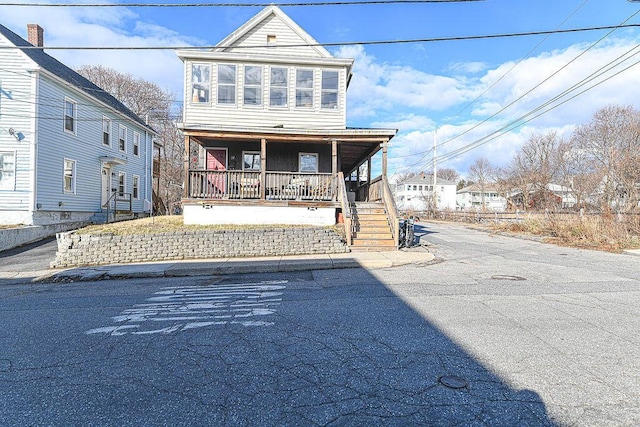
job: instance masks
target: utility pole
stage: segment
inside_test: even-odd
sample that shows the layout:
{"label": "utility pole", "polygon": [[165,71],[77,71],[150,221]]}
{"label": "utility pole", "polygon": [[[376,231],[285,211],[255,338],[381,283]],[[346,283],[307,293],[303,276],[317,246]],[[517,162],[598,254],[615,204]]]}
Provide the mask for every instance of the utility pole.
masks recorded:
{"label": "utility pole", "polygon": [[434,214],[437,209],[437,194],[436,190],[437,170],[437,158],[436,154],[437,142],[437,127],[434,131],[433,150],[433,181],[432,183],[433,185],[432,189],[433,191],[432,195]]}

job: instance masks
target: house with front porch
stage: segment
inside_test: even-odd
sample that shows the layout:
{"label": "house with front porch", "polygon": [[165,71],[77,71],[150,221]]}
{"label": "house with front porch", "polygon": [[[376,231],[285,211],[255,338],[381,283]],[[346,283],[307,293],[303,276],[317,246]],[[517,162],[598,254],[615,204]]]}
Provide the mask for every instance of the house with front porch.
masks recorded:
{"label": "house with front porch", "polygon": [[[185,224],[274,224],[328,226],[344,220],[348,244],[372,247],[386,246],[397,247],[397,213],[386,178],[387,144],[396,133],[395,129],[350,128],[346,124],[347,89],[352,75],[353,59],[334,57],[276,6],[268,6],[210,50],[190,49],[176,51],[184,64],[184,104],[182,130],[185,137],[185,192],[182,204]],[[380,155],[381,175],[372,178],[372,157]]]}

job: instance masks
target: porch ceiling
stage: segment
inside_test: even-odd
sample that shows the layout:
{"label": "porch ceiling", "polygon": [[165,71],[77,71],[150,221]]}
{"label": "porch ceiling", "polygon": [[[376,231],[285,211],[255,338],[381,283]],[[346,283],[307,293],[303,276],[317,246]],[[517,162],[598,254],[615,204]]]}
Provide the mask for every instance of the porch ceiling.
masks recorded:
{"label": "porch ceiling", "polygon": [[194,130],[184,129],[185,136],[191,137],[203,146],[213,145],[217,142],[258,142],[265,138],[267,145],[271,142],[288,143],[319,143],[330,144],[335,140],[338,144],[338,154],[343,172],[348,173],[353,170],[369,157],[377,153],[381,148],[381,144],[389,141],[395,134],[397,130],[379,129],[355,129],[333,130],[303,130],[297,131],[289,129],[275,128],[260,131],[222,130]]}

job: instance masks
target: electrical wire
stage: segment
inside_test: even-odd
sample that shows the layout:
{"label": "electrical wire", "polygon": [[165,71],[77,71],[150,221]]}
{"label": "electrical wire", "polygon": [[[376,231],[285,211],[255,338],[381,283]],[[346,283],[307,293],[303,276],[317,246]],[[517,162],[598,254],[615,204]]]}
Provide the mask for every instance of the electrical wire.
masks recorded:
{"label": "electrical wire", "polygon": [[[334,47],[360,45],[385,45],[440,42],[454,41],[480,40],[556,34],[562,34],[595,31],[610,30],[614,31],[625,28],[639,28],[640,24],[623,24],[619,25],[577,28],[561,30],[548,30],[527,32],[461,36],[442,37],[411,39],[358,41],[344,42],[309,43],[278,45],[279,48],[321,47]],[[227,46],[214,45],[206,46],[43,46],[45,47],[29,45],[30,46],[0,46],[0,50],[4,49],[37,50],[130,50],[138,51],[143,50],[201,50],[224,49],[251,49],[273,47],[265,45]]]}
{"label": "electrical wire", "polygon": [[375,5],[398,4],[426,4],[449,3],[468,3],[483,2],[486,0],[378,0],[346,1],[341,1],[298,2],[284,3],[221,3],[147,3],[5,3],[2,5],[11,6],[42,7],[265,7],[269,6],[288,7],[317,6],[356,5]]}

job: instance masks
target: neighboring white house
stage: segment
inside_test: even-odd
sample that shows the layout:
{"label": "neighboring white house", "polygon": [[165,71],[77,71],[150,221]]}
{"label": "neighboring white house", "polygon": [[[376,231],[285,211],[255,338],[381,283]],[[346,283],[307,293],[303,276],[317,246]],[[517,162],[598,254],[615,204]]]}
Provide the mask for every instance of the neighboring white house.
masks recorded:
{"label": "neighboring white house", "polygon": [[28,27],[28,42],[0,24],[0,158],[0,224],[44,225],[87,222],[91,220],[106,220],[105,210],[114,210],[114,199],[118,199],[117,209],[128,212],[131,217],[149,214],[152,197],[152,139],[154,131],[115,98],[43,51],[43,28],[31,23]]}
{"label": "neighboring white house", "polygon": [[351,77],[353,59],[335,58],[275,5],[265,8],[222,41],[212,50],[188,49],[176,51],[184,65],[184,104],[182,130],[185,136],[188,167],[185,172],[184,221],[188,224],[293,224],[333,225],[348,191],[357,200],[368,200],[372,197],[384,197],[391,192],[379,191],[386,178],[360,180],[359,171],[370,165],[371,157],[382,149],[383,177],[386,173],[386,144],[396,133],[395,129],[350,128],[346,126],[346,93]]}
{"label": "neighboring white house", "polygon": [[507,200],[502,196],[499,193],[495,187],[491,185],[486,185],[483,192],[478,184],[473,184],[457,191],[456,198],[458,210],[482,210],[483,206],[483,202],[486,210],[496,212],[502,212],[506,210]]}
{"label": "neighboring white house", "polygon": [[[424,211],[429,209],[434,192],[433,184],[433,176],[422,173],[404,181],[396,184],[396,203],[400,211]],[[435,191],[437,200],[436,204],[436,208],[442,210],[448,209],[453,211],[456,206],[456,183],[442,178],[438,177],[436,181],[436,186]]]}

